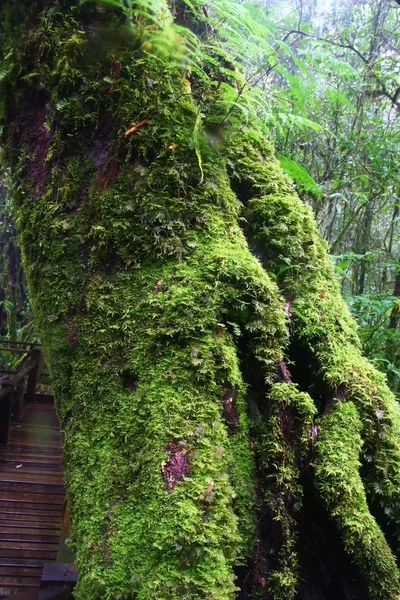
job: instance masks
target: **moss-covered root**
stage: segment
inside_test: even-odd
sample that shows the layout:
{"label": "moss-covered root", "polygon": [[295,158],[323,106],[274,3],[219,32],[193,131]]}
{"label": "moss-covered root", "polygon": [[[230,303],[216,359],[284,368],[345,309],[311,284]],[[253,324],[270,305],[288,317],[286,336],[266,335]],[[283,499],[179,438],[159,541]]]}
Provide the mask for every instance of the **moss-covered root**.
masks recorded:
{"label": "moss-covered root", "polygon": [[398,570],[392,553],[378,525],[369,511],[363,484],[359,474],[359,460],[362,443],[361,436],[362,425],[353,403],[338,401],[330,412],[321,418],[318,440],[316,444],[315,481],[317,489],[331,516],[337,523],[343,536],[346,550],[363,571],[368,584],[371,600],[398,600],[400,596],[400,586]]}
{"label": "moss-covered root", "polygon": [[363,453],[368,464],[364,478],[368,494],[377,503],[400,532],[400,410],[382,375],[361,356],[357,327],[340,295],[339,288],[325,243],[320,237],[311,209],[298,198],[289,179],[284,175],[275,157],[272,145],[253,131],[244,132],[227,140],[227,149],[232,182],[244,207],[247,222],[245,232],[250,245],[263,262],[265,269],[276,274],[278,284],[287,303],[287,311],[292,314],[293,332],[298,348],[308,354],[314,371],[319,370],[321,386],[329,397],[339,393],[356,405],[362,424]]}
{"label": "moss-covered root", "polygon": [[312,422],[316,410],[312,399],[308,394],[300,392],[295,384],[277,383],[272,388],[269,394],[269,404],[268,415],[262,426],[259,451],[261,471],[266,475],[264,500],[275,524],[276,531],[279,527],[281,543],[279,548],[275,548],[271,557],[272,570],[268,577],[269,585],[268,590],[272,600],[291,600],[295,596],[298,580],[298,560],[296,550],[296,533],[295,514],[302,506],[302,490],[299,480],[299,460],[306,455],[309,448]]}

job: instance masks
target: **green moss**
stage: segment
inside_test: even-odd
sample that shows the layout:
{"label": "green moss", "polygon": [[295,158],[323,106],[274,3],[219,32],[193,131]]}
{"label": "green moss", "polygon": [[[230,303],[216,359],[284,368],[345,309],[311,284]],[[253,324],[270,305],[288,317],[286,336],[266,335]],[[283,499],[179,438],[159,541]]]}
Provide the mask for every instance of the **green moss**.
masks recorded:
{"label": "green moss", "polygon": [[[247,222],[244,228],[249,243],[261,258],[267,270],[274,273],[282,294],[288,303],[292,318],[293,333],[299,348],[309,353],[312,363],[309,368],[318,371],[314,387],[320,385],[332,396],[336,394],[355,404],[360,418],[360,433],[364,443],[360,455],[367,463],[362,484],[370,500],[380,504],[381,509],[399,532],[400,480],[400,415],[399,408],[384,379],[361,355],[356,325],[342,299],[326,246],[319,235],[310,208],[304,205],[292,191],[290,183],[284,175],[273,156],[273,147],[248,131],[244,137],[227,139],[228,156],[233,167],[231,177],[242,201]],[[399,590],[398,573],[390,566],[385,584],[392,594]],[[370,579],[371,596],[376,597],[380,577],[378,568]],[[392,567],[394,563],[387,546],[385,559]],[[364,565],[369,562],[366,554]],[[324,468],[329,470],[330,462]]]}
{"label": "green moss", "polygon": [[[51,374],[63,432],[66,484],[71,505],[71,540],[80,574],[76,597],[81,600],[124,598],[171,600],[232,600],[236,592],[234,568],[249,559],[255,546],[256,488],[266,491],[262,499],[282,527],[283,543],[275,549],[267,586],[276,599],[295,595],[297,575],[295,515],[303,499],[298,475],[309,444],[314,405],[309,395],[292,384],[274,384],[265,401],[255,441],[258,483],[249,438],[246,393],[252,387],[252,373],[244,373],[240,359],[245,353],[269,387],[276,379],[276,365],[288,352],[289,333],[310,352],[319,372],[316,383],[352,402],[360,417],[350,420],[352,441],[341,448],[343,461],[349,452],[349,470],[338,476],[337,488],[351,486],[367,524],[357,539],[348,522],[353,498],[324,496],[324,481],[336,464],[328,443],[337,437],[337,421],[322,417],[329,439],[321,438],[317,478],[321,494],[333,515],[342,508],[346,519],[337,523],[360,566],[375,561],[369,580],[372,598],[381,583],[394,599],[399,586],[392,556],[367,509],[363,485],[397,524],[400,486],[399,419],[397,407],[381,376],[361,358],[355,326],[340,297],[324,242],[319,238],[311,213],[299,200],[273,157],[273,148],[255,130],[226,135],[225,143],[210,144],[202,127],[203,115],[188,90],[181,53],[171,61],[171,46],[161,41],[176,35],[165,23],[166,3],[160,2],[156,21],[141,16],[130,25],[114,11],[101,13],[97,22],[89,10],[46,1],[38,17],[28,14],[29,33],[9,29],[2,50],[12,48],[18,69],[13,75],[16,121],[5,125],[5,165],[10,171],[26,272]],[[367,544],[373,531],[385,552],[381,562]],[[364,482],[358,476],[356,464],[360,455],[371,458]],[[335,412],[355,409],[350,402]],[[282,419],[291,425],[287,431],[281,429]],[[133,122],[142,124],[127,136]],[[294,312],[290,329],[287,314]]]}
{"label": "green moss", "polygon": [[259,455],[260,459],[260,467],[266,476],[264,500],[275,521],[280,524],[281,546],[271,551],[276,555],[272,558],[274,565],[269,577],[269,591],[273,599],[280,600],[294,598],[297,590],[299,571],[297,551],[296,516],[302,505],[302,488],[300,482],[300,471],[301,459],[305,459],[310,448],[312,423],[316,409],[310,396],[306,393],[300,392],[295,384],[279,383],[273,385],[269,394],[268,414],[261,428]]}
{"label": "green moss", "polygon": [[369,586],[370,599],[396,599],[400,598],[399,587],[399,577],[397,567],[391,551],[379,527],[369,511],[364,486],[359,473],[361,448],[362,444],[361,436],[362,424],[353,403],[337,402],[332,411],[321,419],[318,440],[316,444],[317,459],[315,465],[315,478],[317,488],[327,507],[330,514],[337,523],[343,536],[346,551],[352,556],[357,564],[362,568]]}
{"label": "green moss", "polygon": [[[93,35],[79,26],[73,11],[44,11],[28,43],[36,52],[37,70],[50,99],[44,110],[36,112],[35,135],[44,130],[50,132],[45,152],[22,134],[19,143],[25,150],[14,164],[11,147],[8,156],[15,177],[21,178],[15,196],[21,242],[37,320],[46,349],[63,433],[65,481],[71,506],[71,541],[79,574],[76,597],[86,600],[101,598],[232,599],[235,593],[234,568],[251,555],[254,543],[254,465],[249,449],[245,391],[236,348],[238,336],[249,337],[250,348],[267,374],[272,373],[286,339],[286,322],[277,288],[250,252],[237,221],[240,206],[231,190],[223,161],[208,145],[197,123],[197,112],[178,70],[145,51],[145,30],[133,32],[123,50],[112,41],[94,64],[89,59],[83,75],[82,62],[90,53]],[[235,426],[228,424],[222,399],[226,388],[234,390]],[[109,77],[116,51],[121,67],[120,77]],[[132,122],[146,121],[132,136],[124,136]],[[179,453],[182,462],[173,463],[169,449]],[[199,151],[205,182],[200,186]],[[172,484],[165,479],[168,468],[172,468]]]}

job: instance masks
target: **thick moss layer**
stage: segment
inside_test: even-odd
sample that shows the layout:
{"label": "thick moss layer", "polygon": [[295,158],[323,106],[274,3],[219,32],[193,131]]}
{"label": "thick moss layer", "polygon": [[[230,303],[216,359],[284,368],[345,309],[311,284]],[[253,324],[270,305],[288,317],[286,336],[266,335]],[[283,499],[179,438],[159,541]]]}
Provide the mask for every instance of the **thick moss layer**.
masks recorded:
{"label": "thick moss layer", "polygon": [[361,435],[362,425],[353,402],[337,402],[332,411],[321,419],[319,438],[316,444],[317,456],[315,471],[316,485],[331,514],[338,523],[343,534],[346,549],[364,571],[369,584],[370,596],[376,600],[384,598],[399,598],[399,580],[397,566],[390,549],[375,519],[370,515],[363,483],[359,474],[359,460],[362,444]]}
{"label": "thick moss layer", "polygon": [[[79,573],[77,597],[86,600],[101,598],[232,598],[235,590],[234,567],[252,553],[255,522],[253,459],[248,447],[248,426],[244,400],[245,388],[239,366],[235,341],[242,331],[251,337],[251,350],[268,373],[272,373],[286,335],[285,317],[277,288],[250,252],[237,222],[239,203],[230,189],[223,161],[203,141],[197,112],[180,73],[158,55],[146,51],[153,43],[154,27],[127,28],[123,49],[110,26],[88,28],[78,20],[76,8],[61,11],[56,6],[43,12],[35,29],[19,45],[18,56],[27,71],[26,54],[33,51],[37,74],[47,94],[21,91],[22,108],[10,133],[7,157],[13,171],[20,237],[37,320],[46,349],[63,430],[65,477],[71,508],[71,541]],[[126,136],[133,121],[142,125]]]}
{"label": "thick moss layer", "polygon": [[[117,10],[46,1],[37,3],[19,28],[11,26],[22,4],[3,11],[1,41],[5,81],[4,163],[10,172],[21,243],[38,326],[43,337],[63,431],[66,483],[71,506],[71,540],[79,573],[78,600],[129,598],[169,600],[234,599],[236,566],[254,564],[252,597],[294,598],[298,581],[296,515],[302,504],[301,478],[319,431],[312,418],[317,408],[321,416],[315,479],[322,500],[343,534],[344,545],[364,568],[372,599],[380,588],[393,600],[400,592],[394,558],[367,506],[366,497],[379,500],[387,515],[398,525],[400,463],[398,407],[380,375],[361,358],[355,326],[340,297],[324,243],[320,239],[310,212],[298,199],[273,156],[273,148],[256,131],[222,132],[208,139],[199,85],[192,93],[183,69],[185,54],[165,2],[154,3],[154,15],[137,14],[130,25]],[[285,357],[291,370],[298,357],[291,355],[290,337],[311,355],[310,374],[316,371],[314,387],[282,382],[277,369]],[[279,541],[262,553],[259,522],[266,511],[279,526]],[[329,486],[355,490],[357,520],[363,523],[358,539],[347,521],[354,507],[352,494],[337,498]],[[349,463],[341,476],[330,444],[342,426],[350,433],[340,447],[340,456]],[[384,552],[372,554],[368,536],[374,530]],[[358,471],[358,455],[370,461],[361,480]],[[375,567],[368,573],[367,564],[373,558]],[[204,102],[204,114],[213,114]]]}
{"label": "thick moss layer", "polygon": [[[360,433],[364,444],[361,451],[361,458],[365,465],[362,484],[356,468],[352,470],[354,487],[364,486],[369,499],[378,504],[399,535],[400,477],[400,410],[382,375],[361,355],[356,325],[340,295],[338,285],[325,244],[319,236],[310,208],[303,204],[293,192],[292,185],[277,164],[271,145],[253,131],[244,131],[228,140],[228,155],[230,160],[232,182],[243,203],[246,217],[245,233],[250,245],[263,262],[264,268],[275,276],[292,322],[292,332],[298,348],[309,357],[309,368],[314,377],[311,388],[318,391],[318,406],[320,413],[329,412],[334,397],[355,403],[360,419]],[[368,536],[363,541],[359,540],[358,553],[365,553],[363,561],[358,555],[359,564],[364,567],[373,599],[382,584],[382,573],[386,572],[385,585],[390,598],[397,598],[400,591],[397,571],[393,557],[388,559],[389,547],[381,557],[382,564],[369,573]],[[373,520],[365,501],[362,510],[367,523]],[[351,461],[353,440],[347,439],[347,451]],[[325,468],[329,471],[332,456],[327,453]],[[337,510],[345,510],[339,497]],[[347,452],[343,449],[342,460]],[[387,561],[392,565],[386,569]]]}

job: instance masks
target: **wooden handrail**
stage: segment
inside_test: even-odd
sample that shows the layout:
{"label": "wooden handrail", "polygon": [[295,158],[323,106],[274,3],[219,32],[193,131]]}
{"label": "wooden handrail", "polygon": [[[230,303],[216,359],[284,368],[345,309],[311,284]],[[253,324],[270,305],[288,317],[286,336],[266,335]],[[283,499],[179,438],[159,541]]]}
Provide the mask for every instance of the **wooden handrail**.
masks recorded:
{"label": "wooden handrail", "polygon": [[31,352],[31,349],[16,348],[10,347],[0,347],[0,351],[2,352],[6,352],[23,353],[27,354]]}
{"label": "wooden handrail", "polygon": [[6,343],[9,344],[19,345],[30,346],[41,346],[41,344],[39,343],[33,342],[29,342],[17,341],[5,339],[0,339],[0,344]]}
{"label": "wooden handrail", "polygon": [[27,402],[34,402],[37,382],[44,364],[40,346],[36,344],[30,344],[30,349],[16,348],[2,348],[0,345],[0,350],[21,353],[31,358],[28,364],[25,362],[18,372],[9,373],[10,376],[0,381],[0,444],[7,444],[12,415],[13,405],[14,407],[14,415],[18,420],[23,404],[23,391],[15,396],[14,392],[19,384],[27,377],[27,384],[25,397]]}
{"label": "wooden handrail", "polygon": [[3,388],[6,387],[14,387],[19,384],[22,379],[34,369],[37,365],[37,361],[31,361],[30,363],[18,372],[17,373],[14,378],[4,380],[0,382]]}

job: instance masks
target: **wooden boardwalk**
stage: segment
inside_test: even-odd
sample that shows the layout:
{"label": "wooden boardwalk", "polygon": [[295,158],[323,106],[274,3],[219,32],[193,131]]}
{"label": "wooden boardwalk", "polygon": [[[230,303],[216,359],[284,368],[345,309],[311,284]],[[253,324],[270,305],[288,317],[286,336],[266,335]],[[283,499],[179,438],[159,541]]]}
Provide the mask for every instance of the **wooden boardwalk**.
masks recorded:
{"label": "wooden boardwalk", "polygon": [[0,446],[0,598],[39,589],[42,570],[44,562],[55,562],[57,554],[65,493],[63,484],[62,461],[59,427],[54,407],[51,403],[31,403],[23,408],[20,423],[11,426],[8,446]]}

